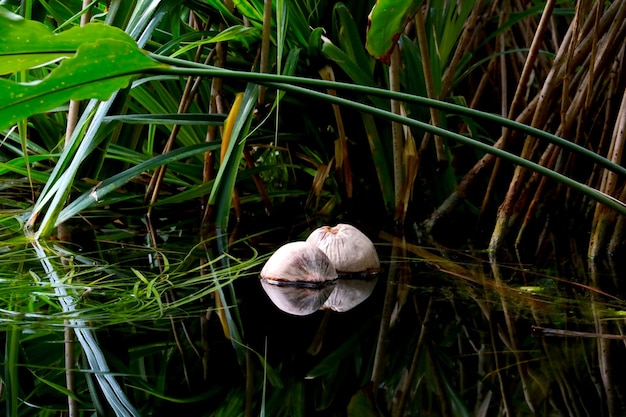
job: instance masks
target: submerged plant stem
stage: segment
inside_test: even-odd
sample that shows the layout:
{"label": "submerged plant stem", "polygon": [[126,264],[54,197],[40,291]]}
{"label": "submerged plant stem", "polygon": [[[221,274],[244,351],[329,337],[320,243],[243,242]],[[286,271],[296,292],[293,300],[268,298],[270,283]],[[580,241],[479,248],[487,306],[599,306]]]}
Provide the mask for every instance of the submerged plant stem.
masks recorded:
{"label": "submerged plant stem", "polygon": [[605,332],[588,332],[567,330],[543,327],[544,326],[532,326],[533,335],[538,336],[544,336],[585,338],[604,339],[619,340],[626,341],[626,335],[616,334],[609,334]]}

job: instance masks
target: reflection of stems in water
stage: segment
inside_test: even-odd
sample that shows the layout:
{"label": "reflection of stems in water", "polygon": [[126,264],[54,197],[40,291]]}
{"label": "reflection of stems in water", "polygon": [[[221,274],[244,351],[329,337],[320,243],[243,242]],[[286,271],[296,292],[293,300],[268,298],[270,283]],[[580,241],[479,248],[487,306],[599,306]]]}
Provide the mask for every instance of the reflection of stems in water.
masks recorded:
{"label": "reflection of stems in water", "polygon": [[[75,336],[74,331],[69,320],[64,320],[64,348],[65,352],[64,356],[65,362],[66,387],[70,393],[75,393],[75,353],[74,348]],[[68,395],[68,413],[69,417],[73,417],[78,416],[78,404],[73,395]]]}
{"label": "reflection of stems in water", "polygon": [[432,370],[432,375],[435,387],[435,391],[438,397],[441,399],[440,404],[440,416],[445,417],[450,416],[449,407],[448,401],[446,401],[446,397],[440,373],[440,369],[438,369],[435,362],[432,357],[430,349],[426,349],[429,356],[428,361],[428,365]]}
{"label": "reflection of stems in water", "polygon": [[[178,349],[180,355],[184,378],[188,388],[190,389],[191,385],[189,377],[186,363],[187,363],[186,357],[182,343],[179,337],[178,332],[174,318],[170,316],[169,318],[175,343]],[[174,301],[168,291],[165,295],[167,304],[170,304]]]}
{"label": "reflection of stems in water", "polygon": [[[502,281],[500,273],[499,264],[493,259],[490,260],[491,267],[494,278],[500,299],[507,329],[508,331],[508,342],[515,358],[524,395],[527,405],[533,413],[535,410],[532,397],[529,392],[527,377],[528,374],[526,364],[521,355],[521,350],[518,345],[517,336],[512,314],[509,310],[508,303],[503,292],[505,286]],[[506,345],[507,341],[504,335],[501,335],[501,339]]]}
{"label": "reflection of stems in water", "polygon": [[64,282],[64,275],[60,275],[53,260],[59,252],[59,247],[49,248],[43,246],[39,240],[32,238],[31,243],[39,262],[40,262],[53,289],[64,314],[68,316],[69,325],[72,327],[90,368],[88,372],[92,372],[99,384],[102,393],[117,416],[140,416],[130,402],[108,366],[107,359],[96,339],[94,330],[89,326],[85,319],[81,318],[76,306],[76,300],[80,299],[75,289]]}
{"label": "reflection of stems in water", "polygon": [[332,310],[325,310],[322,320],[314,337],[308,349],[307,350],[307,354],[314,356],[318,354],[322,346],[323,341]]}
{"label": "reflection of stems in water", "polygon": [[[611,375],[610,358],[610,348],[608,338],[602,337],[597,339],[598,363],[606,397],[606,404],[609,416],[615,416],[615,401]],[[599,335],[608,336],[608,332],[607,323],[602,320],[601,308],[598,304],[597,295],[593,290],[590,294],[591,308],[596,331]],[[591,261],[589,264],[591,285],[596,288],[600,288],[598,273],[595,262]]]}
{"label": "reflection of stems in water", "polygon": [[391,317],[396,297],[397,283],[397,277],[398,263],[393,261],[400,254],[402,247],[402,241],[399,239],[393,239],[391,259],[387,280],[386,293],[383,308],[373,367],[372,374],[373,390],[373,394],[376,395],[380,384],[386,363],[386,359],[388,340],[388,334]]}
{"label": "reflection of stems in water", "polygon": [[[402,386],[400,390],[400,396],[397,405],[394,409],[393,416],[398,417],[403,416],[405,411],[410,392],[412,391],[411,385],[415,378],[422,346],[426,332],[427,327],[430,317],[432,298],[430,298],[428,304],[424,317],[422,320],[421,331],[415,348],[411,366]],[[442,400],[442,404],[446,403]]]}
{"label": "reflection of stems in water", "polygon": [[[486,409],[490,407],[493,391],[490,383],[485,384],[487,362],[492,355],[488,348],[488,343],[485,339],[485,335],[481,333],[479,341],[474,343],[466,325],[462,325],[465,339],[469,344],[477,358],[476,375],[480,377],[475,382],[476,400],[474,410],[474,415],[486,415]],[[488,325],[492,346],[495,339],[493,335],[493,329],[491,325],[491,310],[483,300],[478,295],[475,287],[463,283],[463,288],[479,307]],[[454,308],[456,321],[460,323],[464,323],[464,318],[458,313],[454,300],[454,296],[449,299]],[[485,283],[485,273],[476,271],[472,274],[482,278],[482,281],[477,278],[476,282],[481,282],[484,289]],[[465,378],[461,376],[459,388],[461,392],[465,391],[464,382]],[[459,341],[459,358],[465,356],[462,347],[461,341]],[[464,375],[464,367],[461,360],[458,360],[461,375]],[[505,400],[505,409],[508,410],[508,405]],[[474,323],[474,327],[479,328],[478,323]],[[497,357],[497,352],[492,354]]]}
{"label": "reflection of stems in water", "polygon": [[500,363],[501,354],[497,348],[496,350],[496,335],[495,337],[497,323],[496,325],[493,318],[490,314],[488,317],[489,322],[490,336],[490,340],[492,348],[495,367],[495,371],[497,375],[499,384],[500,391],[504,409],[507,416],[514,415],[511,411],[512,409],[510,401],[506,387],[507,385],[504,380],[503,367]]}
{"label": "reflection of stems in water", "polygon": [[[563,350],[555,349],[544,339],[542,341],[545,355],[548,366],[544,367],[543,372],[555,381],[558,386],[563,399],[563,403],[567,410],[567,415],[576,416],[581,415],[578,405],[577,396],[573,391],[571,384],[568,382],[567,369],[564,369],[564,365],[568,362],[563,355],[564,354]],[[552,387],[553,392],[557,390]],[[541,387],[547,390],[547,387]],[[543,378],[536,378],[540,380]]]}
{"label": "reflection of stems in water", "polygon": [[247,345],[246,354],[246,391],[245,406],[244,417],[251,417],[253,414],[253,403],[255,391],[254,378],[254,371],[253,352]]}
{"label": "reflection of stems in water", "polygon": [[[158,233],[154,227],[149,212],[145,217],[145,223],[148,234],[148,246],[154,250],[154,254],[152,260],[152,267],[157,267],[162,275],[164,272],[163,256],[158,249]],[[186,362],[185,352],[177,332],[177,327],[174,318],[170,316],[169,318],[173,336],[179,352],[180,353],[184,377],[188,388],[191,388]],[[175,300],[175,296],[172,291],[167,291],[165,294],[165,299],[168,304],[171,304]]]}
{"label": "reflection of stems in water", "polygon": [[200,316],[200,325],[202,353],[201,361],[203,369],[203,380],[207,381],[209,374],[209,350],[210,346],[209,339],[209,325],[210,309],[208,309],[206,313]]}

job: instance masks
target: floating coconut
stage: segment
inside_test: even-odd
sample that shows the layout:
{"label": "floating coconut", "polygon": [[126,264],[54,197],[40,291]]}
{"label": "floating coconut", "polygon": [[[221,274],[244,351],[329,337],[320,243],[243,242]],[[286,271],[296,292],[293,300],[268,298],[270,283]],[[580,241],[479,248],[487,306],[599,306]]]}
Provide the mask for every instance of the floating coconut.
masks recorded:
{"label": "floating coconut", "polygon": [[315,246],[305,242],[292,242],[280,247],[265,264],[260,275],[262,287],[275,305],[282,310],[293,315],[306,315],[311,314],[320,309],[333,291],[336,283],[337,273],[333,265],[324,252]]}
{"label": "floating coconut", "polygon": [[337,271],[339,278],[333,292],[321,308],[330,309],[341,312],[349,310],[362,302],[370,296],[376,284],[380,266],[379,258],[372,242],[368,237],[353,226],[346,224],[339,224],[334,227],[324,226],[313,231],[306,241],[320,248],[328,257]]}
{"label": "floating coconut", "polygon": [[306,242],[314,245],[321,249],[328,257],[339,274],[357,274],[378,273],[380,266],[379,259],[375,247],[369,238],[355,227],[348,224],[339,224],[333,227],[326,226],[321,227],[312,232],[306,240]]}

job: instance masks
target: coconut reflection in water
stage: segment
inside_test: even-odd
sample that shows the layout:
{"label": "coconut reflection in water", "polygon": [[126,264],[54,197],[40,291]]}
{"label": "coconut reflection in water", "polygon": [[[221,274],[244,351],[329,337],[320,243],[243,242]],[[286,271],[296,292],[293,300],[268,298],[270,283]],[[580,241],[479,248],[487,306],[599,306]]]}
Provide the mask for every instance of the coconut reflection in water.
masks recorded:
{"label": "coconut reflection in water", "polygon": [[380,266],[379,259],[373,244],[365,235],[353,226],[345,224],[339,224],[334,227],[324,226],[317,229],[307,238],[306,242],[294,242],[286,244],[277,250],[267,262],[261,272],[262,287],[276,306],[285,312],[296,315],[307,315],[321,309],[328,309],[341,312],[349,310],[362,302],[370,296],[376,284]]}

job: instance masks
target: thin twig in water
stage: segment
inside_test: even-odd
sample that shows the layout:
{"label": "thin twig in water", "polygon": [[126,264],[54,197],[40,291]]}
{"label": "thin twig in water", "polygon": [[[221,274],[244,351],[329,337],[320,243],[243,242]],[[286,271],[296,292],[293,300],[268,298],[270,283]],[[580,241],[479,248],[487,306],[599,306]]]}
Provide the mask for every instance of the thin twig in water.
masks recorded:
{"label": "thin twig in water", "polygon": [[611,334],[592,332],[587,332],[566,330],[550,328],[547,328],[539,326],[531,326],[531,330],[534,336],[546,336],[569,337],[596,338],[606,339],[621,340],[626,340],[626,335]]}

